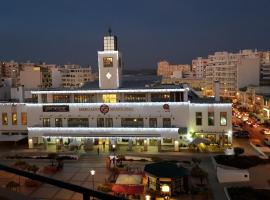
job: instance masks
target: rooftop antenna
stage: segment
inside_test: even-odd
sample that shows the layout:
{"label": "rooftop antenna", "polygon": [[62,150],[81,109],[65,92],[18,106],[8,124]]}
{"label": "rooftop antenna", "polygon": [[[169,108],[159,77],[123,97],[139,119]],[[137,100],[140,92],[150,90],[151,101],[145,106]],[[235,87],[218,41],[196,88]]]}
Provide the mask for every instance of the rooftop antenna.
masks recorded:
{"label": "rooftop antenna", "polygon": [[110,26],[109,27],[108,32],[110,37],[111,35],[112,37],[112,30]]}

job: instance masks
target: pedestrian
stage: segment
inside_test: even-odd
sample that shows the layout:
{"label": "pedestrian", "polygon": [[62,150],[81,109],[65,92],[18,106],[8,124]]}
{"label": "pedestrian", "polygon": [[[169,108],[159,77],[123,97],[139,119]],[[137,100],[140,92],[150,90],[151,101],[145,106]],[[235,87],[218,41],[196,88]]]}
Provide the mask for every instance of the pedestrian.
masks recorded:
{"label": "pedestrian", "polygon": [[99,148],[98,146],[97,151],[98,157],[100,152]]}
{"label": "pedestrian", "polygon": [[105,141],[103,141],[103,151],[105,151]]}

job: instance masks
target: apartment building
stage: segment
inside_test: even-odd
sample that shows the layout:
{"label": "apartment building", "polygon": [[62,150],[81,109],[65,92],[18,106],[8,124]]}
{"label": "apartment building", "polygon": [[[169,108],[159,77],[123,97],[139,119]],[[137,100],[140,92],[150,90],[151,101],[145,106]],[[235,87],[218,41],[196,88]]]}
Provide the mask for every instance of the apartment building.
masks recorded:
{"label": "apartment building", "polygon": [[78,65],[64,65],[64,68],[61,69],[61,86],[65,88],[79,88],[83,86],[87,82],[91,82],[95,80],[95,76],[92,72],[92,71],[91,67],[87,68],[84,68]]}
{"label": "apartment building", "polygon": [[261,63],[260,80],[260,85],[265,86],[267,85],[270,86],[270,51],[266,51],[268,52],[262,52],[261,55]]}
{"label": "apartment building", "polygon": [[192,60],[192,70],[194,73],[196,78],[199,79],[204,79],[206,76],[206,67],[208,64],[208,59],[206,58],[199,57],[197,58]]}
{"label": "apartment building", "polygon": [[220,84],[220,95],[224,97],[234,97],[238,89],[250,85],[259,85],[260,81],[260,57],[258,51],[247,50],[243,50],[238,53],[217,52],[213,55],[209,55],[207,63],[205,70],[205,85],[204,91],[205,95],[210,96],[214,96],[214,82],[219,80]]}

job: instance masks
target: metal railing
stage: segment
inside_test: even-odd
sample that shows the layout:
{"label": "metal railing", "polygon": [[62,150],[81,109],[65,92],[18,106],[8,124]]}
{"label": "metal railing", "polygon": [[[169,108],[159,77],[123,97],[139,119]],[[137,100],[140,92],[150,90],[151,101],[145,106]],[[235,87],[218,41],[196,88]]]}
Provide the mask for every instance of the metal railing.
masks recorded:
{"label": "metal railing", "polygon": [[8,166],[1,164],[0,165],[0,170],[2,170],[11,173],[28,178],[34,180],[44,183],[45,183],[72,191],[83,194],[83,200],[89,200],[91,196],[92,197],[103,200],[125,200],[125,198],[115,196],[98,191],[94,190],[84,187],[66,182],[48,177],[37,174],[32,173],[18,169]]}

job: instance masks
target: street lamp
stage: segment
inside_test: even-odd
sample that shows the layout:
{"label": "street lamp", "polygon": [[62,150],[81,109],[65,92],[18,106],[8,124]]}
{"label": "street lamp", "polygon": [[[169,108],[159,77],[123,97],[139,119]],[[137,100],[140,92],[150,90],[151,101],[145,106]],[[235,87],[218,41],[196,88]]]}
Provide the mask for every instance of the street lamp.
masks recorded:
{"label": "street lamp", "polygon": [[116,160],[115,155],[115,149],[116,145],[114,143],[112,146],[114,155],[113,160],[114,164],[114,168],[115,168],[115,164]]}
{"label": "street lamp", "polygon": [[95,170],[91,169],[93,170],[90,170],[90,173],[92,177],[92,181],[93,189],[94,191],[94,180]]}
{"label": "street lamp", "polygon": [[151,196],[149,195],[145,195],[145,200],[151,200]]}

